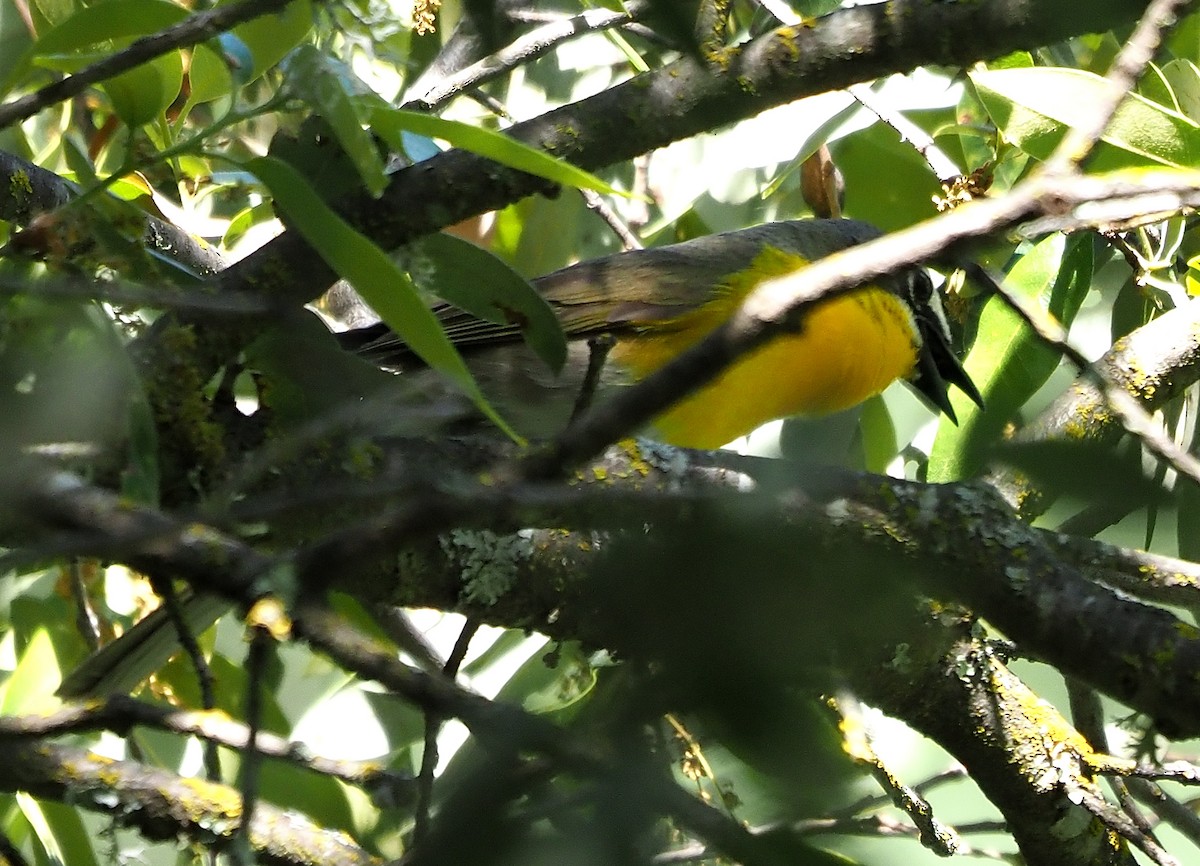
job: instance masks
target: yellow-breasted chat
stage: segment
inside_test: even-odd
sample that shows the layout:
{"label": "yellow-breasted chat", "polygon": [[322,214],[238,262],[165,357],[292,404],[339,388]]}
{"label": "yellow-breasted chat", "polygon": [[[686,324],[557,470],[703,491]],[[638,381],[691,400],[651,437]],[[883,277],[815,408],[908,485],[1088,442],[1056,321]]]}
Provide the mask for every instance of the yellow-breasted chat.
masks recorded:
{"label": "yellow-breasted chat", "polygon": [[[728,318],[750,291],[765,280],[786,276],[827,255],[880,235],[870,224],[848,220],[813,219],[776,222],[662,247],[616,254],[574,265],[532,281],[556,312],[570,341],[568,362],[556,375],[523,342],[518,328],[485,322],[447,304],[435,309],[487,396],[519,431],[530,436],[552,435],[567,424],[576,406],[590,358],[589,340],[611,337],[611,350],[600,375],[600,391],[638,381],[690,347]],[[935,409],[954,417],[946,392],[952,383],[978,404],[982,399],[951,349],[949,332],[938,297],[924,269],[913,268],[858,290],[813,305],[798,333],[779,337],[732,365],[725,373],[654,420],[654,434],[675,445],[716,448],[775,418],[797,414],[820,415],[851,407],[902,378]],[[80,666],[64,683],[59,693],[71,696],[126,690],[166,660],[177,640],[165,616],[151,617]],[[339,340],[366,357],[420,379],[429,372],[385,326],[379,324],[342,333]],[[229,606],[219,598],[199,594],[188,599],[181,612],[193,630],[202,631]],[[454,393],[454,385],[432,378],[426,392]]]}
{"label": "yellow-breasted chat", "polygon": [[[573,265],[532,280],[536,289],[555,311],[569,341],[568,361],[559,373],[551,372],[522,341],[519,328],[486,322],[444,303],[435,310],[452,341],[458,346],[485,394],[519,432],[535,437],[553,434],[567,425],[583,385],[594,339],[605,338],[612,344],[598,380],[598,391],[633,383],[661,367],[724,322],[759,283],[792,274],[818,259],[881,234],[868,223],[844,219],[808,219],[775,222],[655,248],[619,253]],[[923,268],[913,268],[853,292],[814,305],[797,333],[779,337],[735,363],[712,382],[656,418],[651,434],[674,445],[715,449],[773,419],[797,415],[823,415],[852,407],[902,378],[935,409],[955,419],[946,392],[952,383],[980,406],[983,400],[953,352],[939,298]],[[413,372],[421,363],[386,326],[379,324],[339,334],[341,344],[382,365]]]}

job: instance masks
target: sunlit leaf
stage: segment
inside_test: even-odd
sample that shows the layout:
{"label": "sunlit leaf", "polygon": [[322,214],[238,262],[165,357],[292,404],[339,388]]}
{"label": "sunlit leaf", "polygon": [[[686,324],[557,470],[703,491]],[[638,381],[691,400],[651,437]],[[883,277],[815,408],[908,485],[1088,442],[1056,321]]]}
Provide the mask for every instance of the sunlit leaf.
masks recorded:
{"label": "sunlit leaf", "polygon": [[[975,71],[970,78],[997,126],[1006,139],[1040,160],[1049,156],[1070,127],[1088,123],[1096,104],[1110,98],[1112,85],[1098,76],[1077,69],[1040,67],[1036,68]],[[1103,135],[1089,168],[1096,171],[1128,167],[1163,166],[1192,169],[1200,158],[1200,125],[1174,110],[1135,94],[1128,94]]]}
{"label": "sunlit leaf", "polygon": [[[958,426],[941,424],[930,455],[929,480],[938,481],[967,476],[977,467],[988,444],[997,438],[1002,427],[1012,420],[1022,405],[1044,384],[1058,364],[1059,356],[1042,342],[1001,297],[989,298],[980,317],[976,339],[964,367],[984,397],[986,408],[982,411],[957,390],[951,390],[951,402],[959,421]],[[1052,235],[1035,246],[1016,263],[1003,281],[1007,289],[1023,299],[1039,304],[1069,327],[1090,286],[1093,265],[1090,236],[1078,236],[1069,240],[1061,235]]]}
{"label": "sunlit leaf", "polygon": [[192,104],[200,104],[214,100],[230,94],[233,89],[233,77],[226,61],[206,45],[199,45],[194,49],[189,70],[189,79],[191,88],[189,99]]}
{"label": "sunlit leaf", "polygon": [[51,637],[45,628],[41,627],[34,632],[20,656],[16,668],[0,688],[0,714],[8,716],[40,712],[57,706],[59,700],[54,697],[54,691],[61,679],[61,670]]}

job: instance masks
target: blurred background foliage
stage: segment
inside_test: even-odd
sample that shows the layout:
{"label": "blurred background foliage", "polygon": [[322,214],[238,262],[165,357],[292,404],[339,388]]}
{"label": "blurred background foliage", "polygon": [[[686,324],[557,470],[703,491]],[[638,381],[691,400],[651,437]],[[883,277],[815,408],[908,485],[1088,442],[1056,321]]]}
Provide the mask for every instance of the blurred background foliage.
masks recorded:
{"label": "blurred background foliage", "polygon": [[[124,349],[159,316],[160,304],[48,300],[35,289],[63,273],[127,280],[167,292],[193,290],[202,274],[140,245],[142,213],[173,222],[235,262],[289,226],[369,285],[409,283],[416,294],[477,291],[619,249],[620,240],[572,187],[591,184],[647,245],[808,214],[799,167],[823,145],[845,181],[844,214],[894,231],[935,215],[947,192],[915,142],[844,91],[808,98],[677,143],[585,179],[550,161],[537,167],[566,188],[554,198],[535,196],[451,229],[490,254],[466,260],[451,247],[455,286],[385,257],[357,256],[325,204],[358,187],[378,192],[395,166],[421,160],[453,144],[523,167],[529,156],[493,131],[599,92],[686,51],[665,13],[631,29],[586,33],[442,106],[434,116],[456,123],[434,126],[399,111],[435,76],[428,67],[464,16],[488,14],[492,4],[445,0],[421,27],[402,1],[297,2],[187,50],[173,51],[0,131],[0,149],[74,181],[92,207],[69,209],[28,235],[0,220],[0,277],[27,281],[0,301],[1,440],[8,454],[23,450],[71,460],[99,478],[118,478],[131,502],[158,503],[159,455],[150,397]],[[936,779],[926,791],[941,820],[978,829],[971,846],[999,858],[1015,849],[994,810],[936,746],[868,708],[839,717],[767,663],[811,608],[851,614],[826,620],[818,642],[852,645],[862,598],[879,606],[870,622],[914,615],[906,592],[875,591],[865,572],[855,593],[815,587],[821,560],[803,564],[808,596],[768,587],[738,615],[724,606],[748,574],[774,574],[794,554],[767,539],[747,562],[731,514],[692,526],[694,543],[616,544],[607,559],[614,607],[676,612],[642,639],[658,647],[671,687],[637,681],[598,649],[466,622],[452,611],[414,610],[414,623],[444,657],[469,634],[458,677],[465,685],[630,749],[627,774],[568,780],[530,775],[517,801],[459,722],[436,726],[417,708],[298,646],[283,646],[267,674],[261,726],[329,759],[372,761],[413,776],[436,747],[439,851],[469,861],[642,862],[687,840],[636,794],[660,771],[749,826],[800,821],[818,845],[864,863],[934,861],[842,742],[848,726],[867,725],[879,756],[904,780]],[[934,481],[956,481],[980,474],[1006,431],[1037,415],[1075,375],[1001,303],[950,277],[948,302],[970,374],[986,396],[986,413],[957,398],[958,427],[934,417],[901,386],[839,417],[772,424],[733,446],[752,453]],[[1125,33],[1103,32],[961,69],[926,68],[870,84],[871,102],[920,129],[964,176],[977,171],[990,195],[1002,195],[1039,163],[1090,103]],[[1137,326],[1188,300],[1200,283],[1200,235],[1190,214],[1161,214],[1102,233],[990,238],[973,255],[1006,275],[1009,287],[1054,312],[1093,358]],[[95,560],[13,552],[0,585],[0,713],[15,717],[56,707],[55,687],[90,649],[77,627],[79,598],[91,598],[95,634],[108,641],[154,603],[140,574]],[[0,0],[0,96],[9,101],[186,18],[209,4],[143,0]],[[1105,514],[1099,537],[1172,555],[1196,556],[1200,498],[1128,443],[1106,458],[1128,471],[1079,470],[1067,456],[1024,455],[1022,469],[1068,491],[1039,522],[1053,527],[1085,510]],[[1200,15],[1187,16],[1106,135],[1090,171],[1195,166],[1200,143]],[[256,376],[269,376],[274,416],[296,430],[351,394],[386,386],[387,377],[346,361],[311,323],[250,348],[234,382],[195,382],[205,396],[228,388],[245,414],[257,408]],[[44,799],[0,794],[0,830],[29,863],[192,862],[198,849],[148,841],[102,817]],[[390,803],[333,777],[268,760],[262,771],[261,798],[347,833],[375,856],[400,857],[413,837],[415,802]],[[126,735],[77,735],[75,743],[192,775],[202,771],[197,742],[142,727]],[[244,719],[248,679],[240,623],[228,617],[199,637],[215,674],[215,708]],[[161,669],[144,697],[190,708],[202,705],[190,663],[179,657]],[[778,25],[776,4],[738,1],[730,5],[728,41],[748,39]],[[1161,419],[1180,445],[1194,447],[1195,389],[1162,408]],[[1049,666],[1017,663],[1039,695],[1064,705],[1060,676]],[[520,30],[584,10],[567,0],[521,8]],[[833,12],[840,4],[793,1],[784,13],[808,18]],[[409,309],[379,294],[369,298],[390,323]],[[228,748],[219,756],[222,779],[236,779],[240,755]],[[1129,478],[1154,481],[1167,495],[1130,496]],[[722,574],[728,582],[689,588],[698,573]],[[368,616],[345,598],[346,615],[364,624]],[[654,727],[656,741],[633,735],[639,724]],[[818,818],[844,819],[821,835]],[[190,507],[202,511],[202,478]]]}

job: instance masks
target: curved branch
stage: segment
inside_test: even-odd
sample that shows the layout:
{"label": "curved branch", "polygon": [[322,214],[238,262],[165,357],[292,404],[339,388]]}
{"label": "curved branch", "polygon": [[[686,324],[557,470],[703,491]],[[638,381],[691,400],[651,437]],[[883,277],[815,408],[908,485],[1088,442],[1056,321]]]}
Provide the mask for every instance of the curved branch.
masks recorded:
{"label": "curved branch", "polygon": [[[0,789],[11,792],[25,791],[39,797],[66,802],[109,815],[153,840],[173,840],[181,835],[221,850],[231,845],[241,817],[240,795],[234,789],[198,779],[186,779],[162,770],[127,761],[116,761],[81,749],[48,743],[0,742],[0,761],[6,769],[0,781]],[[373,866],[382,862],[351,842],[344,832],[324,829],[295,813],[260,803],[248,836],[260,862],[277,866]]]}

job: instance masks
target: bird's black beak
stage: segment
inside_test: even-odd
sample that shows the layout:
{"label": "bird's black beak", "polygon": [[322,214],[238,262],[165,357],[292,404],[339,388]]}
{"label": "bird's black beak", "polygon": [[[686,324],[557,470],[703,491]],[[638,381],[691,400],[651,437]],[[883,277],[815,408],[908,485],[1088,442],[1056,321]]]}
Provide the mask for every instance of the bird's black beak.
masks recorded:
{"label": "bird's black beak", "polygon": [[918,314],[918,326],[921,332],[922,344],[915,373],[910,382],[913,387],[934,409],[943,413],[954,423],[959,423],[948,396],[949,385],[953,384],[978,406],[984,408],[983,398],[953,351],[944,324],[929,310],[924,315]]}

